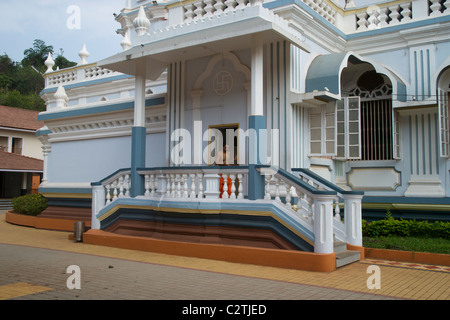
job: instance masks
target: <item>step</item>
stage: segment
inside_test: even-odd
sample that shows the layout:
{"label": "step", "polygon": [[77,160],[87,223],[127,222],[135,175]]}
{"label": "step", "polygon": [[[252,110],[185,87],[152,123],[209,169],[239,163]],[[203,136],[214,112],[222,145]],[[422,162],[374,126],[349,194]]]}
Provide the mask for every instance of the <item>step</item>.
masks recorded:
{"label": "step", "polygon": [[11,210],[13,208],[12,204],[12,200],[8,199],[0,199],[0,210]]}
{"label": "step", "polygon": [[345,251],[341,251],[336,253],[336,268],[338,268],[360,260],[360,251],[346,250]]}
{"label": "step", "polygon": [[334,241],[334,245],[333,243],[334,248],[334,252],[339,252],[347,250],[347,244],[346,242]]}

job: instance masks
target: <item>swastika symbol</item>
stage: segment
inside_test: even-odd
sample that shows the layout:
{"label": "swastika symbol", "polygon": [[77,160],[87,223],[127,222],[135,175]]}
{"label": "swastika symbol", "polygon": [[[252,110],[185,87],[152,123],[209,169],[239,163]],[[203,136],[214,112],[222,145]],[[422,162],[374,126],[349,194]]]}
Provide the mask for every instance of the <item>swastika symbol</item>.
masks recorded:
{"label": "swastika symbol", "polygon": [[233,78],[231,74],[227,71],[219,71],[216,75],[213,81],[213,88],[216,94],[220,95],[224,95],[228,93],[232,88],[233,86]]}

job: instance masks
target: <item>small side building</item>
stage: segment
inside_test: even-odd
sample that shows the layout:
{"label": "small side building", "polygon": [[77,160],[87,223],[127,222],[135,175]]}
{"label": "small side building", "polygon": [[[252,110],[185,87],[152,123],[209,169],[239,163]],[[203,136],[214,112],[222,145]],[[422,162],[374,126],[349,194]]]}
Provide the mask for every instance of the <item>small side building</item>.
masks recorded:
{"label": "small side building", "polygon": [[41,142],[36,135],[36,131],[44,126],[43,122],[37,120],[38,111],[28,110],[5,106],[0,106],[0,199],[11,199],[18,196],[34,192],[38,192],[38,188],[42,178],[43,170],[43,155]]}

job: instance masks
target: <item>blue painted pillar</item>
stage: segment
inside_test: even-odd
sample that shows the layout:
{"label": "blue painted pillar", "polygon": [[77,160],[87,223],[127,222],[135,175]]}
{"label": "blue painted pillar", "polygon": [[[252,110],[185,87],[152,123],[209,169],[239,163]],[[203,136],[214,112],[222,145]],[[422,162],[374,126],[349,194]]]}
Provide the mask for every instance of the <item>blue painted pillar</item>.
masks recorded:
{"label": "blue painted pillar", "polygon": [[144,59],[136,61],[135,92],[134,115],[134,122],[132,130],[131,163],[131,186],[130,195],[133,197],[144,194],[144,177],[139,175],[136,170],[140,167],[145,167],[146,141],[145,114],[145,94],[146,72],[146,63]]}
{"label": "blue painted pillar", "polygon": [[248,148],[249,160],[249,170],[248,197],[250,200],[263,199],[264,197],[265,184],[264,177],[256,170],[256,165],[261,164],[265,164],[266,158],[266,134],[264,133],[266,128],[266,121],[265,116],[249,116],[249,131],[254,133],[249,134],[249,144]]}
{"label": "blue painted pillar", "polygon": [[[261,35],[258,34],[253,37],[252,50],[251,75],[251,113],[249,116],[249,129],[250,133],[249,138],[248,154],[249,158],[249,173],[248,196],[249,200],[264,199],[264,178],[256,169],[256,165],[261,164],[265,164],[265,150],[260,150],[258,149],[266,146],[265,136],[261,130],[266,129],[266,120],[263,114],[263,98],[264,94],[263,77],[263,69],[264,65],[263,60],[263,40]],[[260,159],[260,155],[264,155],[264,159]]]}

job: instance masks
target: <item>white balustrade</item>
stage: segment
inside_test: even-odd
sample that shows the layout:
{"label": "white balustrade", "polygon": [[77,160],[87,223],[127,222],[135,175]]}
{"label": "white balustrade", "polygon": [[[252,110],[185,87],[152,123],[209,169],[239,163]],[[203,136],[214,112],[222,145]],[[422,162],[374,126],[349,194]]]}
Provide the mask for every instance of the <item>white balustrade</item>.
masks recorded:
{"label": "white balustrade", "polygon": [[[158,170],[148,170],[140,172],[144,177],[145,185],[144,183],[145,190],[144,197],[149,198],[155,197],[171,199],[208,199],[239,200],[244,199],[244,178],[248,173],[248,169],[176,169],[169,168]],[[221,191],[220,184],[221,179],[223,179],[223,185]]]}
{"label": "white balustrade", "polygon": [[130,175],[130,171],[120,172],[115,175],[107,180],[103,182],[103,184],[105,191],[105,205],[108,205],[119,198],[130,197],[130,190],[131,186]]}
{"label": "white balustrade", "polygon": [[372,6],[368,7],[365,11],[359,12],[355,14],[356,22],[356,31],[362,31],[371,30],[402,23],[408,22],[412,20],[412,4],[411,0],[406,2],[402,3],[384,7],[380,6]]}
{"label": "white balustrade", "polygon": [[206,18],[236,10],[240,10],[252,5],[252,1],[246,0],[202,0],[184,5],[183,7],[185,11],[184,14],[184,22],[189,23],[196,20]]}
{"label": "white balustrade", "polygon": [[432,17],[433,17],[448,13],[449,11],[450,2],[446,0],[430,0],[429,3],[429,16]]}
{"label": "white balustrade", "polygon": [[[336,236],[340,240],[356,246],[362,246],[362,235],[361,231],[362,223],[362,211],[361,202],[363,197],[363,193],[357,192],[350,192],[343,190],[320,177],[307,170],[299,169],[294,169],[294,173],[301,179],[318,190],[334,190],[337,194],[331,201],[331,210],[333,210],[333,201],[334,203],[334,220],[333,218],[334,229]],[[306,198],[304,202],[309,208],[305,211],[306,215],[301,216],[305,219],[313,223],[313,217],[310,213],[315,211],[316,199],[312,199],[311,195],[305,195]],[[342,221],[340,204],[343,200],[344,206],[344,218]],[[302,204],[302,203],[299,196],[299,203]]]}
{"label": "white balustrade", "polygon": [[94,65],[82,66],[83,67],[78,66],[69,68],[63,70],[59,70],[51,72],[45,74],[46,88],[55,87],[62,85],[71,84],[85,81],[94,80],[120,74],[120,73],[104,68],[97,66],[95,63]]}

